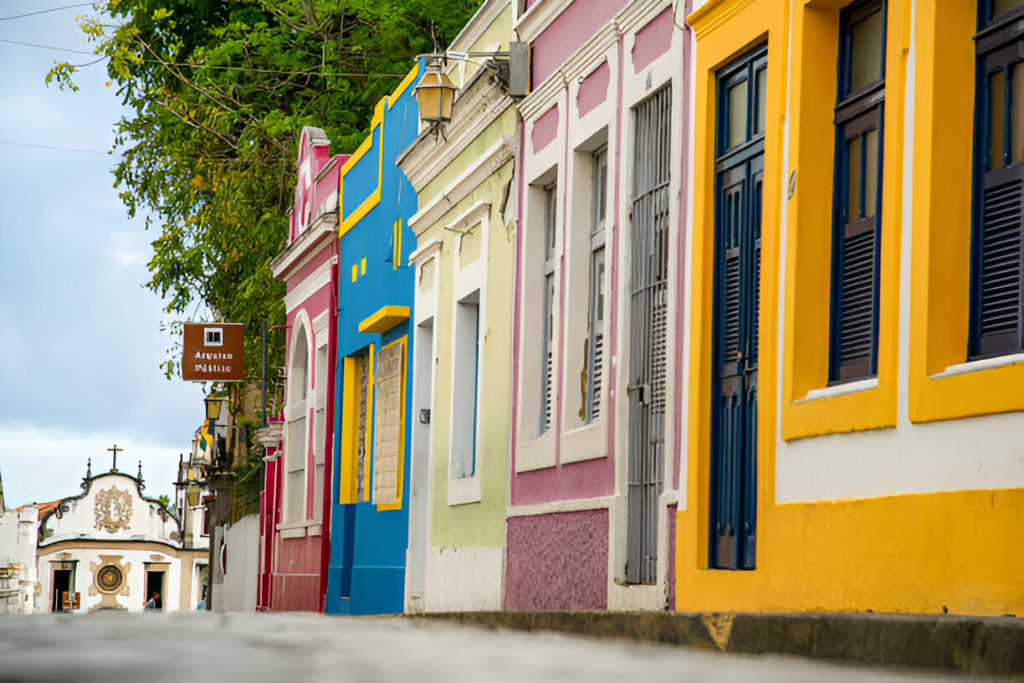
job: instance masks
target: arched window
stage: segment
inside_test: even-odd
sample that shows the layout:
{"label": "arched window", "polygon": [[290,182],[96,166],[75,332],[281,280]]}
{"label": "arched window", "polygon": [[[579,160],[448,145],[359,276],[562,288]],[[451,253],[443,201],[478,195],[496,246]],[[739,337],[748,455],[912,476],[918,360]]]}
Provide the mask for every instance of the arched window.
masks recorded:
{"label": "arched window", "polygon": [[284,520],[285,524],[304,521],[306,517],[306,470],[308,429],[306,400],[309,380],[309,343],[305,325],[298,323],[298,328],[292,340],[287,379],[287,400],[285,411],[287,425],[286,444],[284,492]]}

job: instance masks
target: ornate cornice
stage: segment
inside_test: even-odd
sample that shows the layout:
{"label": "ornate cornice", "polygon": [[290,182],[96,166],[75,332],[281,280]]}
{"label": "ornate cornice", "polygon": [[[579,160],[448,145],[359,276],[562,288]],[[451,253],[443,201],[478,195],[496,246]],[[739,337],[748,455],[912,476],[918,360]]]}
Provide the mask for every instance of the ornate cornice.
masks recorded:
{"label": "ornate cornice", "polygon": [[672,3],[665,0],[642,0],[629,3],[603,27],[592,35],[572,56],[520,102],[519,109],[525,121],[529,120],[548,109],[565,86],[572,81],[584,78],[599,65],[602,56],[614,46],[620,35],[628,33],[646,24],[667,7],[673,7]]}
{"label": "ornate cornice", "polygon": [[468,195],[487,178],[499,170],[504,164],[513,159],[517,148],[517,137],[505,135],[484,152],[465,170],[439,192],[408,221],[409,226],[418,237],[446,213]]}
{"label": "ornate cornice", "polygon": [[396,162],[408,178],[418,193],[476,139],[513,104],[513,100],[507,95],[497,77],[484,67],[474,74],[453,105],[452,118],[443,130],[427,129],[400,155]]}
{"label": "ornate cornice", "polygon": [[270,263],[274,278],[285,279],[290,276],[292,271],[301,266],[301,260],[319,248],[337,238],[337,213],[336,208],[321,214],[315,218],[312,224],[299,234],[287,248]]}
{"label": "ornate cornice", "polygon": [[686,23],[693,28],[695,37],[699,39],[719,27],[727,23],[729,19],[750,4],[754,0],[708,0],[706,3],[686,17]]}

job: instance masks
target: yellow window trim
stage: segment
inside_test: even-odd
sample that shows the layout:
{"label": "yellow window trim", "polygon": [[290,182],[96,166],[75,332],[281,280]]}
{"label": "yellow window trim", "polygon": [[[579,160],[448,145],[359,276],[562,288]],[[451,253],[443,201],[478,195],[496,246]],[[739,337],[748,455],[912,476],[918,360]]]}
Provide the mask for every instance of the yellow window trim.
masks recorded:
{"label": "yellow window trim", "polygon": [[[762,572],[706,572],[708,553],[708,495],[710,476],[712,376],[711,364],[714,246],[713,242],[715,173],[716,69],[763,42],[768,44],[768,80],[762,226],[761,319],[758,384],[762,387],[758,400],[757,520],[770,529],[769,515],[774,503],[774,458],[777,372],[775,343],[778,314],[779,222],[783,144],[782,126],[785,116],[784,92],[787,57],[788,4],[770,0],[752,0],[736,2],[712,2],[687,18],[697,35],[695,96],[692,105],[695,119],[693,215],[692,266],[687,280],[691,283],[691,315],[687,434],[686,480],[688,507],[678,515],[676,584],[690,591],[760,579]],[[758,556],[771,534],[764,534],[758,541]]]}
{"label": "yellow window trim", "polygon": [[[384,130],[384,114],[386,98],[382,98],[376,105],[371,123],[371,132],[342,166],[339,173],[339,214],[341,221],[339,228],[339,239],[343,236],[371,210],[379,204],[381,195],[383,166]],[[351,214],[346,215],[344,207],[344,187],[345,177],[368,152],[372,148],[375,128],[378,132],[378,163],[377,188],[372,192],[355,208]]]}
{"label": "yellow window trim", "polygon": [[399,344],[404,344],[402,355],[399,428],[398,457],[396,477],[397,481],[396,502],[376,505],[377,511],[394,510],[401,510],[404,492],[403,482],[404,478],[404,454],[406,419],[406,386],[408,349],[407,342],[409,336],[405,335],[382,347],[382,351],[392,346]]}
{"label": "yellow window trim", "polygon": [[966,363],[969,328],[969,307],[975,63],[976,2],[929,3],[916,4],[915,136],[912,233],[909,383],[909,416],[914,423],[1024,410],[1024,364],[1007,365],[943,376],[948,367]]}
{"label": "yellow window trim", "polygon": [[[338,478],[338,504],[352,504],[358,502],[357,455],[359,389],[355,375],[357,357],[361,352],[343,358],[343,374],[341,434],[340,441],[341,447]],[[370,343],[366,360],[368,376],[367,391],[367,427],[365,439],[365,454],[372,459],[372,415],[374,380],[374,345]],[[371,477],[364,475],[364,490],[363,501],[368,500]]]}
{"label": "yellow window trim", "polygon": [[381,334],[408,320],[410,313],[410,307],[406,306],[392,305],[386,305],[359,323],[359,332],[364,333],[372,333]]}
{"label": "yellow window trim", "polygon": [[341,422],[340,451],[338,494],[338,504],[350,504],[356,502],[355,453],[354,451],[357,415],[356,410],[357,401],[355,376],[356,357],[350,356],[343,359],[343,378],[342,401],[343,410]]}
{"label": "yellow window trim", "polygon": [[368,461],[364,463],[364,485],[362,502],[370,501],[370,493],[372,486],[372,477],[374,414],[375,376],[375,345],[370,343],[367,357],[368,369],[368,377],[366,410],[367,422],[364,440],[364,448]]}
{"label": "yellow window trim", "polygon": [[834,394],[811,399],[808,393],[828,386],[832,251],[835,127],[833,121],[836,93],[836,58],[823,59],[823,55],[838,56],[841,3],[832,2],[809,6],[798,3],[794,12],[790,115],[789,173],[796,172],[794,194],[788,201],[783,358],[782,439],[790,439],[894,426],[897,420],[897,367],[899,336],[899,274],[902,213],[903,149],[906,49],[909,2],[889,1],[887,18],[885,126],[883,138],[883,161],[879,296],[877,386],[844,394],[840,385]]}

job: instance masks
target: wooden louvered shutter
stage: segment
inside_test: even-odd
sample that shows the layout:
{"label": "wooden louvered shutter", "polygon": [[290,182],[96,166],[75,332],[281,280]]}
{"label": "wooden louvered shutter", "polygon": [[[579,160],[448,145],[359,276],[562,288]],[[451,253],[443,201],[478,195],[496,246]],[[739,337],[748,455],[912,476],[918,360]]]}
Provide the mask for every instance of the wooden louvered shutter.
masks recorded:
{"label": "wooden louvered shutter", "polygon": [[998,9],[993,2],[982,14],[989,21],[976,38],[978,60],[977,137],[975,141],[976,174],[974,229],[973,234],[972,303],[970,357],[981,357],[1020,352],[1024,347],[1024,243],[1021,236],[1024,214],[1024,48],[1020,27],[1024,20],[1024,7],[1008,10],[1001,16],[992,17]]}
{"label": "wooden louvered shutter", "polygon": [[877,339],[882,160],[884,91],[885,5],[881,0],[853,3],[841,13],[838,100],[835,111],[836,141],[836,173],[834,189],[830,364],[829,381],[840,382],[870,377],[877,373]]}

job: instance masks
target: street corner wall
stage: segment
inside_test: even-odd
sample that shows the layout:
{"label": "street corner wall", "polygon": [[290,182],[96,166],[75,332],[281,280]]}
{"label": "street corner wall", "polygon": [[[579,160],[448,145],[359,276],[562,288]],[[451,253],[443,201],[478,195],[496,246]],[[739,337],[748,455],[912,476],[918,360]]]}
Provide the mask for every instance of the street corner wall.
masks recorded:
{"label": "street corner wall", "polygon": [[597,509],[527,516],[509,517],[507,524],[505,608],[517,610],[562,609],[605,609],[607,605],[609,522],[608,509]]}
{"label": "street corner wall", "polygon": [[253,514],[243,518],[227,529],[225,535],[227,554],[222,599],[214,601],[214,606],[217,611],[234,612],[254,612],[256,606],[259,553],[259,515]]}

